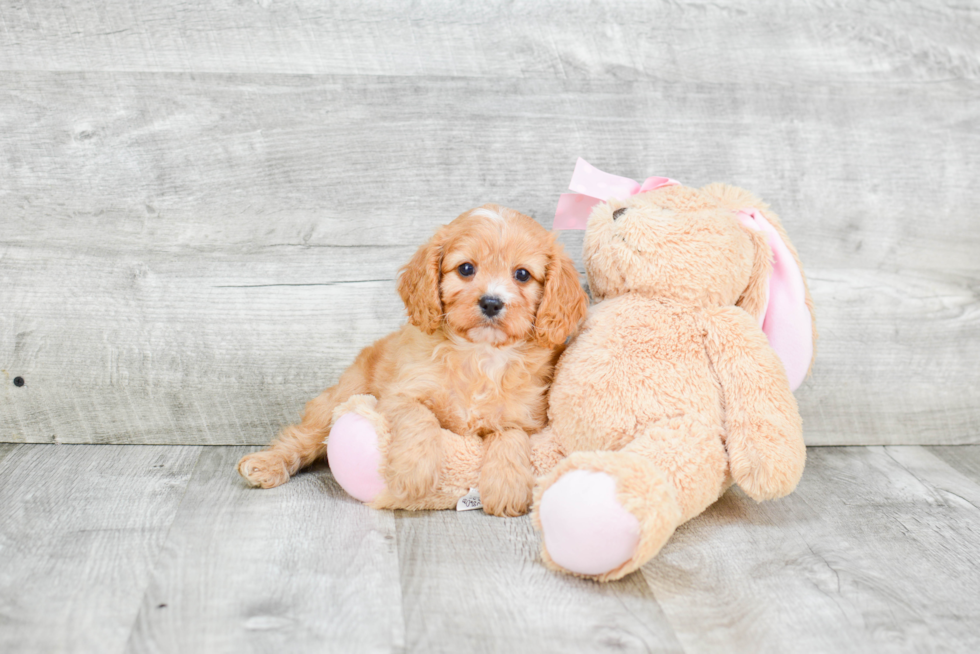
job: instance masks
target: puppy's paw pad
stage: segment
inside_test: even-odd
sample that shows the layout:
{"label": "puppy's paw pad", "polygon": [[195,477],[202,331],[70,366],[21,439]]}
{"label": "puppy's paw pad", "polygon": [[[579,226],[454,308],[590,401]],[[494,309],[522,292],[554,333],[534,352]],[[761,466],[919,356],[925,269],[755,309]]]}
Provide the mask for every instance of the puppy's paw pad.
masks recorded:
{"label": "puppy's paw pad", "polygon": [[584,470],[573,470],[563,475],[542,494],[539,512],[545,549],[553,562],[567,570],[584,575],[599,575],[615,569],[630,559],[636,551],[640,538],[639,520],[619,503],[616,493],[616,479],[609,474]]}
{"label": "puppy's paw pad", "polygon": [[259,452],[247,455],[240,460],[237,468],[239,473],[253,486],[268,489],[278,486],[289,480],[290,474],[285,461],[279,456],[271,452]]}

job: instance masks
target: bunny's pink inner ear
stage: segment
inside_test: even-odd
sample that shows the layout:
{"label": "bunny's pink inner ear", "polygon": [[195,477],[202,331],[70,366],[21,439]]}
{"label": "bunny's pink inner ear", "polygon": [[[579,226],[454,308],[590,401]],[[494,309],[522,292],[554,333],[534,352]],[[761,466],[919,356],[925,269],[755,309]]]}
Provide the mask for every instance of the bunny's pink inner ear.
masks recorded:
{"label": "bunny's pink inner ear", "polygon": [[806,303],[806,289],[802,274],[793,255],[779,234],[757,209],[750,208],[738,211],[738,218],[743,224],[766,234],[773,254],[773,264],[768,286],[768,298],[766,307],[761,318],[761,326],[773,349],[781,359],[786,370],[791,389],[795,391],[801,385],[807,374],[813,356],[812,319]]}

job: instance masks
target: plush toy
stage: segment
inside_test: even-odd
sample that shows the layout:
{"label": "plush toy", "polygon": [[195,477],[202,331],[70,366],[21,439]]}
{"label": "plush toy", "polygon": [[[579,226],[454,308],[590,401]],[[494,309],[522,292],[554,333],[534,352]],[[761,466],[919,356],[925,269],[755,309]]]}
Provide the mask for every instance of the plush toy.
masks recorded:
{"label": "plush toy", "polygon": [[[744,190],[720,184],[692,190],[666,178],[650,178],[643,184],[606,174],[579,160],[570,188],[578,194],[561,196],[555,227],[575,227],[588,215],[583,258],[594,303],[584,326],[559,361],[549,399],[549,427],[532,437],[532,459],[538,477],[534,492],[533,521],[542,534],[544,563],[555,569],[603,581],[620,578],[641,566],[658,552],[677,527],[706,509],[734,482],[756,501],[781,497],[795,489],[806,461],[801,421],[792,392],[805,378],[813,358],[815,333],[811,301],[798,258],[777,217],[762,202]],[[380,482],[387,436],[385,421],[373,411],[373,397],[357,396],[336,410],[337,421],[328,441],[328,457],[336,478],[352,495],[379,508],[451,508],[477,483],[483,447],[479,439],[450,438],[437,492],[410,507],[400,507]]]}

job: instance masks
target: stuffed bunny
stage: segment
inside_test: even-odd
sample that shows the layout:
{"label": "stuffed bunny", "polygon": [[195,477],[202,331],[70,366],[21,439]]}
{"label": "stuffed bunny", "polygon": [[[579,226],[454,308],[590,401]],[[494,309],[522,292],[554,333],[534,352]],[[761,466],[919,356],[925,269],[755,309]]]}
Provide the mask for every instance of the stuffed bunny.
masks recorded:
{"label": "stuffed bunny", "polygon": [[[762,202],[744,190],[720,184],[692,190],[666,178],[650,178],[643,184],[606,174],[579,160],[571,187],[580,194],[562,196],[555,227],[568,227],[569,217],[588,215],[583,257],[594,303],[584,324],[558,363],[550,393],[547,429],[532,437],[532,462],[538,477],[534,491],[533,523],[542,533],[544,563],[554,569],[603,581],[621,578],[655,556],[677,527],[706,509],[734,482],[756,501],[790,494],[802,475],[805,457],[801,420],[792,392],[804,379],[812,362],[815,337],[812,304],[798,258],[777,217]],[[337,419],[350,412],[364,416],[370,426],[357,433],[335,427],[328,443],[328,458],[340,484],[356,490],[355,478],[369,479],[368,492],[351,493],[379,508],[399,508],[379,482],[387,438],[385,422],[372,409],[372,398],[360,396],[335,410]],[[478,480],[482,449],[478,439],[450,439],[437,492],[411,508],[451,508]],[[334,442],[357,442],[364,456],[333,458]]]}

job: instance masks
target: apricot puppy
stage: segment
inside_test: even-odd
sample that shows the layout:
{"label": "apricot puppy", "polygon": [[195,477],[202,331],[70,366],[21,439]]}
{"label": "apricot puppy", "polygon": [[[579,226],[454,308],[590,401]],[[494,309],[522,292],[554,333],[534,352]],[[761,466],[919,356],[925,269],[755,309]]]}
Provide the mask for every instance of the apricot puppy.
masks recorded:
{"label": "apricot puppy", "polygon": [[401,270],[397,289],[408,311],[408,324],[363,350],[335,385],[308,403],[300,424],[285,428],[266,450],[242,457],[237,470],[254,486],[272,489],[324,454],[335,408],[353,395],[368,394],[378,398],[376,410],[386,418],[392,435],[384,471],[387,488],[406,507],[431,492],[438,482],[444,451],[443,439],[476,435],[486,440],[486,452],[478,483],[485,512],[515,517],[528,511],[533,483],[528,435],[542,429],[546,421],[546,396],[556,361],[566,341],[586,314],[587,300],[574,265],[554,236],[529,217],[490,203],[464,213],[436,233]]}

